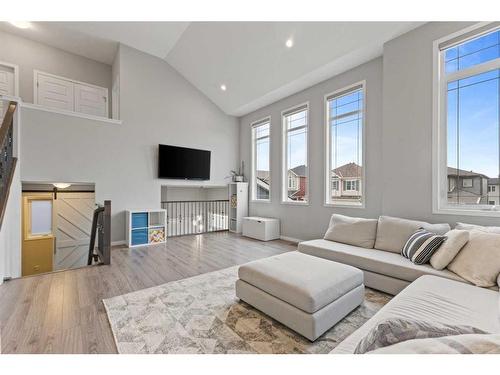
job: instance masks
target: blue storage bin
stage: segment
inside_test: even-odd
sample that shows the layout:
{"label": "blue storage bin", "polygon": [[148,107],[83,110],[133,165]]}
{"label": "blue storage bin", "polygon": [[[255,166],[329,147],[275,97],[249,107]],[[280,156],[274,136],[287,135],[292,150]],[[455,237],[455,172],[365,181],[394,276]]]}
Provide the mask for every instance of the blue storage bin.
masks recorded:
{"label": "blue storage bin", "polygon": [[131,240],[131,244],[134,245],[148,244],[148,230],[149,229],[145,228],[143,229],[138,229],[132,230]]}
{"label": "blue storage bin", "polygon": [[132,213],[132,228],[144,228],[148,226],[148,214],[147,212],[141,213]]}

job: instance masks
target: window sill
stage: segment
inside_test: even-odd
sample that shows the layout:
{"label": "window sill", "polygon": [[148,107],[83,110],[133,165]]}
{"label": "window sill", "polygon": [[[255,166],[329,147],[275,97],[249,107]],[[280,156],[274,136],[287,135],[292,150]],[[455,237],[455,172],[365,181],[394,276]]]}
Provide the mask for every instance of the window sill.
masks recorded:
{"label": "window sill", "polygon": [[324,207],[335,208],[347,208],[362,209],[366,208],[364,203],[359,205],[355,205],[339,204],[328,203],[324,203],[323,205]]}
{"label": "window sill", "polygon": [[258,200],[250,200],[250,203],[263,203],[267,204],[271,203],[271,200],[270,199],[266,200],[262,199],[263,200],[256,199]]}
{"label": "window sill", "polygon": [[469,209],[470,210],[465,209],[449,208],[440,208],[438,209],[433,209],[433,214],[451,215],[460,216],[466,216],[489,217],[500,217],[500,210],[497,211],[493,210]]}
{"label": "window sill", "polygon": [[298,202],[281,201],[282,206],[283,205],[300,206],[308,206],[311,204],[308,202],[304,202],[296,201]]}
{"label": "window sill", "polygon": [[92,120],[101,122],[119,125],[122,124],[122,121],[99,116],[90,115],[77,112],[70,111],[52,108],[30,103],[26,103],[22,102],[21,107],[31,109],[52,113],[75,117]]}

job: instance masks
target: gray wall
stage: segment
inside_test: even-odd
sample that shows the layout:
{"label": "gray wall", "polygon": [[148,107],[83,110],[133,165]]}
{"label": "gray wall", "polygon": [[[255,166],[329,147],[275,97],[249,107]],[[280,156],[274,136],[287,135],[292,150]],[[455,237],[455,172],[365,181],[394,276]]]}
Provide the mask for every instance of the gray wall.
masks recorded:
{"label": "gray wall", "polygon": [[[265,116],[272,115],[272,203],[250,203],[250,214],[281,218],[282,235],[300,239],[310,239],[322,236],[327,228],[329,217],[333,212],[362,217],[376,217],[381,214],[438,222],[447,222],[453,225],[458,221],[487,225],[500,225],[500,218],[468,216],[436,215],[432,214],[432,53],[433,41],[474,23],[441,22],[426,24],[387,43],[384,47],[383,58],[379,58],[250,114],[240,118],[240,154],[249,169],[251,144],[250,123]],[[324,115],[323,94],[366,78],[367,100],[366,124],[367,138],[366,158],[367,188],[366,209],[327,208],[323,206],[324,162]],[[310,101],[310,176],[311,202],[309,206],[289,206],[280,203],[281,150],[280,111],[305,101]]]}
{"label": "gray wall", "polygon": [[[206,97],[189,83],[164,61],[122,45],[120,49],[121,117],[123,123],[118,125],[43,112],[31,109],[22,108],[22,149],[21,178],[25,181],[41,181],[88,182],[95,183],[97,203],[107,199],[112,199],[112,241],[120,241],[125,239],[125,219],[124,210],[128,208],[160,208],[161,187],[166,181],[157,179],[157,144],[162,143],[212,150],[211,184],[222,185],[227,182],[224,178],[238,165],[238,123],[236,118],[226,115]],[[194,185],[179,180],[177,184]]]}
{"label": "gray wall", "polygon": [[26,102],[33,103],[33,88],[34,69],[107,88],[111,97],[111,66],[80,56],[34,41],[8,33],[0,31],[0,61],[15,64],[19,66],[19,93],[21,98]]}
{"label": "gray wall", "polygon": [[462,221],[487,225],[500,225],[500,218],[486,217],[439,215],[432,214],[432,110],[433,58],[432,53],[433,41],[469,26],[474,23],[456,22],[441,22],[426,24],[387,43],[384,47],[384,64],[383,139],[383,175],[384,191],[383,214],[416,218],[436,222],[448,222],[453,225],[456,221]]}
{"label": "gray wall", "polygon": [[[358,67],[243,117],[240,120],[240,157],[245,163],[248,175],[251,164],[251,123],[266,116],[271,116],[271,203],[250,203],[250,214],[280,218],[282,235],[300,239],[307,239],[322,236],[327,228],[329,218],[333,212],[354,216],[375,217],[381,212],[382,190],[382,182],[380,175],[382,168],[381,142],[382,138],[382,58],[378,58]],[[366,151],[366,209],[324,207],[324,95],[362,80],[366,80],[366,134],[367,144]],[[309,100],[309,125],[310,205],[304,206],[281,204],[281,111]]]}

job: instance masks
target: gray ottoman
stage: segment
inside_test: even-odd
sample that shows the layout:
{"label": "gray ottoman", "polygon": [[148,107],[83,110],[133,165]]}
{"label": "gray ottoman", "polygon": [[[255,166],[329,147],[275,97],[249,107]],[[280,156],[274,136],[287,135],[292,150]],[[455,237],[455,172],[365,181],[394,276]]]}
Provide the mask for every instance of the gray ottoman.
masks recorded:
{"label": "gray ottoman", "polygon": [[236,293],[237,297],[273,318],[312,341],[316,339],[363,302],[364,295],[363,272],[357,268],[297,252],[291,252],[241,265],[238,272],[239,278],[236,283]]}

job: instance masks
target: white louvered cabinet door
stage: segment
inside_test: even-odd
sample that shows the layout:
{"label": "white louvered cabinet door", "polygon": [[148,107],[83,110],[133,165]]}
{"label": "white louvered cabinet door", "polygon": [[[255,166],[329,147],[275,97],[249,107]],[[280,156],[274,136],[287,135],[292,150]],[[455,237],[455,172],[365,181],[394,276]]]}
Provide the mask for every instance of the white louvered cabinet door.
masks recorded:
{"label": "white louvered cabinet door", "polygon": [[108,93],[107,89],[98,87],[75,83],[75,111],[81,113],[103,117],[107,117],[108,113]]}
{"label": "white louvered cabinet door", "polygon": [[36,103],[43,106],[71,111],[74,111],[74,83],[70,81],[59,78],[38,73],[37,78],[37,98]]}

